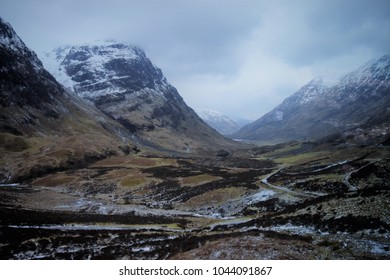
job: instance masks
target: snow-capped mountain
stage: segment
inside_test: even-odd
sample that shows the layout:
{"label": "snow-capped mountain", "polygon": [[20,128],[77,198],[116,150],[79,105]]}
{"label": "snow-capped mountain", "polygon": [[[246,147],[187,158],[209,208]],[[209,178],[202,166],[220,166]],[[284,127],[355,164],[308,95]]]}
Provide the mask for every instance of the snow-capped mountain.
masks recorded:
{"label": "snow-capped mountain", "polygon": [[[0,67],[1,71],[0,82],[0,105],[3,109],[0,111],[2,127],[6,127],[17,134],[23,135],[24,134],[31,135],[61,133],[72,133],[74,124],[81,125],[79,118],[91,118],[90,124],[98,125],[104,124],[116,129],[118,133],[122,129],[122,137],[126,134],[125,129],[118,124],[116,125],[109,119],[95,108],[73,94],[66,91],[43,66],[37,55],[27,47],[13,29],[9,23],[0,18]],[[66,126],[61,124],[65,117],[70,121]],[[93,130],[100,130],[93,126]]]}
{"label": "snow-capped mountain", "polygon": [[[10,132],[17,135],[30,134],[36,134],[36,130],[40,129],[44,131],[47,125],[69,114],[69,109],[64,99],[65,91],[45,69],[35,53],[28,48],[26,46],[13,29],[10,24],[0,18],[0,67],[1,71],[0,82],[0,105],[2,109],[0,113],[1,117],[1,130]],[[43,116],[43,119],[38,121],[38,116]]]}
{"label": "snow-capped mountain", "polygon": [[366,138],[380,138],[389,132],[390,125],[389,121],[390,117],[390,56],[386,55],[376,59],[372,60],[341,78],[338,82],[332,85],[326,85],[319,79],[314,79],[291,96],[287,98],[279,105],[259,119],[243,128],[234,135],[234,137],[253,140],[275,140],[280,141],[314,139],[334,134],[341,134],[358,129],[371,137]]}
{"label": "snow-capped mountain", "polygon": [[316,77],[318,78],[315,78],[305,85],[295,93],[291,96],[285,99],[282,104],[277,107],[278,109],[283,110],[283,108],[287,108],[291,106],[298,106],[312,102],[316,102],[317,99],[320,98],[329,87],[324,83],[322,78]]}
{"label": "snow-capped mountain", "polygon": [[140,90],[144,88],[156,89],[162,93],[169,85],[163,76],[161,70],[152,64],[146,56],[144,51],[136,46],[128,45],[111,41],[100,42],[96,45],[90,45],[68,46],[55,49],[53,52],[45,53],[44,60],[47,69],[55,76],[59,82],[75,91],[79,95],[83,97],[94,101],[100,97],[114,93],[118,94],[131,90]]}
{"label": "snow-capped mountain", "polygon": [[329,92],[329,97],[333,98],[339,102],[344,103],[349,103],[357,101],[362,98],[365,99],[371,103],[371,98],[374,101],[379,98],[389,95],[390,81],[390,55],[385,55],[377,59],[372,60],[355,70],[342,77],[338,84]]}
{"label": "snow-capped mountain", "polygon": [[226,144],[226,140],[203,122],[193,110],[187,106],[175,88],[164,77],[161,70],[154,65],[146,56],[144,51],[136,46],[111,41],[101,43],[62,47],[43,55],[44,63],[56,78],[80,96],[91,101],[107,115],[120,123],[143,142],[174,150],[187,151],[202,147],[209,148],[214,148],[217,142],[222,145]]}
{"label": "snow-capped mountain", "polygon": [[230,135],[239,130],[240,126],[234,121],[227,116],[220,112],[215,110],[205,109],[197,109],[196,111],[199,116],[209,125],[223,135]]}
{"label": "snow-capped mountain", "polygon": [[35,53],[26,46],[9,24],[0,18],[0,135],[2,162],[0,169],[0,182],[8,182],[14,180],[15,173],[22,177],[27,178],[32,174],[36,176],[52,170],[56,170],[60,168],[71,168],[77,165],[81,166],[90,160],[104,157],[109,150],[115,149],[125,141],[128,145],[131,144],[130,135],[125,128],[106,116],[100,111],[84,100],[65,90],[43,66]]}
{"label": "snow-capped mountain", "polygon": [[[54,103],[61,91],[61,87],[54,82],[50,74],[44,70],[42,64],[35,53],[26,47],[26,46],[15,32],[9,23],[0,18],[0,42],[1,68],[1,97],[0,104],[4,107],[9,107],[14,105],[18,106],[23,105],[37,108],[43,103]],[[51,91],[40,90],[40,87],[49,87]]]}
{"label": "snow-capped mountain", "polygon": [[277,106],[271,111],[259,119],[245,126],[232,136],[232,137],[253,140],[276,140],[281,141],[295,139],[300,139],[309,137],[312,132],[308,129],[304,127],[304,122],[310,119],[316,112],[318,110],[317,105],[322,106],[324,103],[317,103],[323,96],[327,88],[321,78],[315,78],[292,95],[284,100],[281,104]]}

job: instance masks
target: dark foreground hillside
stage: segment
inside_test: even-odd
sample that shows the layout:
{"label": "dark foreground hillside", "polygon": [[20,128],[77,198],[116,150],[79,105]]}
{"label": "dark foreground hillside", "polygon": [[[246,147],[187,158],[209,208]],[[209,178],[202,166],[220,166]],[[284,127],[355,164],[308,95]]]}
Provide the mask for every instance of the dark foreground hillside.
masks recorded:
{"label": "dark foreground hillside", "polygon": [[292,142],[290,143],[244,150],[224,157],[170,157],[153,154],[144,154],[109,157],[82,169],[53,172],[18,184],[0,185],[0,218],[0,257],[4,259],[249,259],[388,259],[390,254],[390,191],[389,187],[390,153],[388,146],[358,146],[334,143]]}

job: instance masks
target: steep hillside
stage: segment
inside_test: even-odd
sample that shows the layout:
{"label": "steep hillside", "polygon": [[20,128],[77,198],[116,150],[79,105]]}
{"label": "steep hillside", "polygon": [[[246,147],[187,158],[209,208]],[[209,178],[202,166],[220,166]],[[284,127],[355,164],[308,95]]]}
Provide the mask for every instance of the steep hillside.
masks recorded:
{"label": "steep hillside", "polygon": [[254,140],[275,140],[282,141],[293,140],[316,139],[334,134],[339,134],[353,138],[359,142],[380,142],[386,139],[389,133],[390,91],[390,56],[386,55],[377,59],[372,60],[356,70],[346,75],[337,83],[331,86],[324,85],[320,79],[315,79],[304,86],[297,92],[285,100],[271,111],[259,119],[241,129],[233,137]]}
{"label": "steep hillside", "polygon": [[0,18],[0,141],[1,159],[0,182],[14,181],[16,177],[29,177],[32,173],[40,174],[51,170],[81,165],[86,161],[104,157],[129,137],[129,133],[121,125],[114,122],[82,99],[67,92],[44,68],[34,52],[28,49],[9,24]]}
{"label": "steep hillside", "polygon": [[164,77],[161,70],[152,64],[140,48],[125,44],[111,41],[92,45],[84,45],[60,48],[43,56],[48,68],[59,81],[76,92],[80,96],[91,101],[108,116],[122,124],[131,133],[143,143],[153,146],[178,151],[191,152],[195,150],[214,150],[234,144],[220,135],[201,120],[195,112],[187,106],[175,88]]}

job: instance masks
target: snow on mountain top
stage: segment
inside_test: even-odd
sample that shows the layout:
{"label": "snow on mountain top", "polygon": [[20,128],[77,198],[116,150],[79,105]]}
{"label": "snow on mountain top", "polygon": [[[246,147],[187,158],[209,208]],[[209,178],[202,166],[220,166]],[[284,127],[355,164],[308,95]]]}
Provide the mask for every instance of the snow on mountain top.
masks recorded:
{"label": "snow on mountain top", "polygon": [[386,79],[388,80],[390,76],[390,55],[384,55],[384,56],[371,60],[362,66],[341,78],[340,83],[356,83],[363,84],[369,80],[382,79],[380,80]]}
{"label": "snow on mountain top", "polygon": [[227,118],[224,114],[218,111],[210,109],[197,109],[196,111],[199,116],[203,119],[208,118],[215,118],[213,119],[220,118]]}
{"label": "snow on mountain top", "polygon": [[49,62],[51,61],[60,64],[64,61],[63,60],[69,53],[72,54],[76,52],[80,52],[79,59],[80,61],[84,61],[92,57],[105,57],[110,58],[121,57],[125,57],[129,59],[137,59],[141,56],[145,57],[145,52],[140,48],[136,46],[120,42],[109,40],[103,41],[96,41],[93,43],[88,43],[76,45],[67,45],[55,48],[51,51],[43,53],[43,57]]}
{"label": "snow on mountain top", "polygon": [[321,77],[316,77],[308,83],[302,87],[294,94],[286,99],[285,100],[281,105],[286,105],[290,106],[292,104],[305,104],[311,101],[316,98],[320,94],[324,93],[325,91],[328,87],[328,85],[326,85]]}
{"label": "snow on mountain top", "polygon": [[[366,95],[374,96],[377,94],[386,94],[383,90],[390,86],[390,55],[384,55],[384,56],[368,61],[368,62],[354,71],[351,72],[341,78],[332,95],[338,96],[339,99],[343,99],[345,102],[349,102],[353,101],[357,99],[359,94],[358,93]],[[365,88],[365,90],[360,92],[357,88]],[[349,97],[345,97],[347,91]]]}
{"label": "snow on mountain top", "polygon": [[11,25],[0,17],[0,45],[3,47],[8,49],[21,55],[29,58],[36,71],[42,69],[42,65],[36,54],[32,51],[26,47],[24,43],[14,30]]}
{"label": "snow on mountain top", "polygon": [[[154,66],[146,56],[145,52],[139,47],[132,45],[114,41],[98,41],[93,43],[73,46],[65,46],[57,48],[49,52],[44,53],[43,58],[45,67],[56,77],[59,82],[75,91],[80,95],[88,98],[92,98],[103,94],[124,92],[129,90],[122,81],[133,79],[131,73],[136,74],[134,68],[125,65],[140,65],[149,69],[154,68],[153,72],[161,73],[161,70]],[[162,76],[160,84],[164,85],[167,84],[166,80]]]}
{"label": "snow on mountain top", "polygon": [[227,116],[220,112],[215,110],[209,109],[197,109],[196,111],[199,116],[208,124],[219,132],[224,135],[229,135],[237,131],[240,127],[238,124]]}
{"label": "snow on mountain top", "polygon": [[0,19],[0,44],[4,46],[12,49],[15,51],[20,51],[24,49],[25,47],[24,43],[22,41],[13,29],[11,25],[7,22],[1,18]]}
{"label": "snow on mountain top", "polygon": [[[284,106],[289,106],[292,104],[305,104],[322,97],[325,98],[330,98],[330,96],[339,95],[343,93],[345,96],[345,89],[358,86],[367,86],[371,95],[375,95],[377,90],[390,82],[390,55],[385,55],[383,56],[369,61],[354,71],[347,74],[336,81],[328,81],[319,77],[315,78],[305,85],[294,94],[286,99],[282,104]],[[355,90],[351,90],[348,98],[344,97],[338,97],[349,101],[353,101],[357,98]]]}
{"label": "snow on mountain top", "polygon": [[43,57],[43,62],[46,68],[50,72],[57,78],[57,80],[67,87],[73,89],[76,84],[77,84],[66,72],[63,64],[66,57],[74,55],[77,58],[69,60],[73,67],[77,67],[78,64],[84,64],[96,72],[103,71],[102,67],[107,62],[113,59],[118,58],[135,59],[140,58],[138,54],[145,55],[143,51],[137,47],[116,42],[110,41],[98,41],[93,44],[84,44],[73,46],[68,45],[56,48],[49,52],[45,52]]}
{"label": "snow on mountain top", "polygon": [[384,55],[380,57],[375,59],[373,59],[371,60],[361,67],[363,69],[371,69],[373,72],[374,73],[378,71],[389,71],[390,63],[390,55]]}

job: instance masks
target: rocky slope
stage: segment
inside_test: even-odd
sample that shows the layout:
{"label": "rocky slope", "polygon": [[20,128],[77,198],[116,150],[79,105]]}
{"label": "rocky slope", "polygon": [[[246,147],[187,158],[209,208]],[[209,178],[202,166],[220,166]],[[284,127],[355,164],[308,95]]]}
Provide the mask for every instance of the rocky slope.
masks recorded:
{"label": "rocky slope", "polygon": [[36,54],[25,45],[9,24],[0,18],[0,145],[1,157],[0,182],[14,181],[16,176],[28,177],[33,173],[44,173],[49,170],[68,167],[73,164],[80,164],[95,157],[103,157],[106,152],[115,148],[130,136],[124,127],[114,122],[88,103],[76,96],[68,92],[45,70]]}
{"label": "rocky slope", "polygon": [[194,111],[187,106],[177,91],[164,77],[161,70],[155,66],[146,56],[144,51],[137,47],[117,42],[102,42],[102,43],[59,48],[50,53],[45,54],[44,61],[49,69],[58,80],[84,98],[91,101],[108,116],[125,126],[140,142],[157,147],[178,151],[211,150],[234,144],[224,138],[202,121]]}
{"label": "rocky slope", "polygon": [[389,133],[390,95],[390,56],[386,55],[377,59],[370,61],[361,67],[346,75],[335,84],[330,86],[325,85],[320,79],[315,79],[304,86],[297,92],[285,100],[271,111],[259,119],[241,129],[233,137],[254,140],[294,140],[315,139],[335,134],[340,134],[360,142],[382,142]]}

